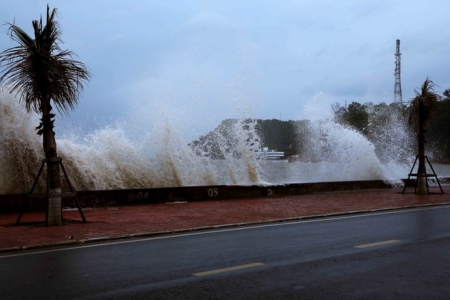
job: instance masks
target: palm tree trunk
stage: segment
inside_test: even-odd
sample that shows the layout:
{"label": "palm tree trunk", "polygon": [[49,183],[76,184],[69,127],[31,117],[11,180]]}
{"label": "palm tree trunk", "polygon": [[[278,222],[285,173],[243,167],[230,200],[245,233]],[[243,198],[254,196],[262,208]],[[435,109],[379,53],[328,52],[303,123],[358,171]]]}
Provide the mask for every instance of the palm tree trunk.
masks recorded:
{"label": "palm tree trunk", "polygon": [[[428,193],[426,186],[426,182],[427,178],[425,177],[426,173],[425,158],[425,131],[424,127],[423,122],[421,122],[419,127],[418,134],[418,156],[419,162],[417,176],[417,180],[418,188],[417,193],[420,194],[424,195]],[[421,117],[420,115],[419,118]]]}
{"label": "palm tree trunk", "polygon": [[[44,97],[41,104],[42,106],[43,142],[43,147],[47,161],[48,182],[49,190],[49,194],[61,194],[61,181],[59,163],[57,162],[52,162],[51,159],[57,158],[57,151],[53,122],[51,112],[50,98]],[[46,226],[57,226],[62,225],[62,216],[61,212],[62,206],[60,196],[56,197],[49,196],[46,215]]]}

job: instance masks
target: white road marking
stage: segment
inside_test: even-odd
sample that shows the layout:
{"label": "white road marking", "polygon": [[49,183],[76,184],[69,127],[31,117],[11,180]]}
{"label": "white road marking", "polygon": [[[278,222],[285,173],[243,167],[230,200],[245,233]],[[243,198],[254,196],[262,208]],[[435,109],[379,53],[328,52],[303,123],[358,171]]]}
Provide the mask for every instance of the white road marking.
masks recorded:
{"label": "white road marking", "polygon": [[213,270],[209,271],[202,272],[191,274],[194,276],[204,276],[216,274],[221,273],[234,271],[244,269],[251,268],[264,265],[263,263],[249,263],[251,264],[247,264],[236,266],[220,269]]}
{"label": "white road marking", "polygon": [[260,228],[291,225],[307,223],[324,222],[347,219],[367,217],[370,216],[385,215],[399,213],[404,213],[423,210],[442,209],[446,209],[450,208],[447,204],[442,206],[409,209],[401,210],[396,210],[372,213],[363,213],[355,215],[340,216],[334,217],[328,217],[313,219],[290,221],[270,224],[256,225],[252,225],[241,227],[193,232],[189,233],[173,234],[162,236],[125,240],[113,242],[104,241],[99,244],[93,244],[81,246],[77,245],[76,246],[56,249],[35,251],[31,252],[10,254],[2,255],[0,252],[0,259],[5,258],[30,255],[63,251],[87,248],[116,245],[123,244],[156,240],[168,239],[191,236],[197,235],[210,234],[235,231],[256,229]]}
{"label": "white road marking", "polygon": [[363,249],[366,248],[379,246],[384,245],[396,243],[398,243],[401,241],[399,240],[386,240],[388,241],[383,241],[372,243],[366,244],[355,246],[355,248]]}

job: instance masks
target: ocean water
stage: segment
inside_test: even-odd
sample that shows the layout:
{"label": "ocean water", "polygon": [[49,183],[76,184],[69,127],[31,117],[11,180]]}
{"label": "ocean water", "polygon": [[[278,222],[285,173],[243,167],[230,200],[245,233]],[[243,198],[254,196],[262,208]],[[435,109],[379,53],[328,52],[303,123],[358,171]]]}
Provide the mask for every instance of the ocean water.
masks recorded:
{"label": "ocean water", "polygon": [[[361,180],[383,180],[398,184],[401,178],[406,178],[412,165],[414,154],[402,153],[402,157],[409,156],[411,160],[401,161],[398,155],[403,148],[396,144],[374,145],[356,131],[341,126],[329,120],[312,122],[308,137],[301,141],[307,146],[308,154],[306,158],[291,163],[285,160],[275,161],[259,160],[255,152],[263,146],[255,130],[255,122],[243,122],[250,117],[246,115],[242,121],[236,122],[226,136],[218,133],[216,139],[220,148],[225,154],[225,158],[218,160],[209,159],[207,152],[194,151],[187,145],[192,141],[184,139],[178,127],[169,121],[154,124],[152,133],[141,138],[139,143],[129,138],[130,133],[126,131],[126,126],[117,125],[104,127],[82,137],[74,130],[57,139],[58,153],[62,158],[71,180],[77,190],[93,190],[187,186],[275,184],[313,182]],[[35,178],[44,156],[41,137],[36,135],[35,128],[40,119],[35,113],[27,113],[22,105],[11,95],[4,90],[0,94],[0,194],[28,192]],[[438,176],[450,176],[450,168],[444,165],[435,165]],[[41,188],[46,185],[42,178],[39,184]],[[384,156],[380,159],[380,148]],[[55,130],[58,131],[58,119]]]}
{"label": "ocean water", "polygon": [[[318,162],[306,162],[308,163],[296,162],[290,163],[286,160],[279,160],[275,161],[266,161],[262,163],[262,168],[265,175],[264,180],[268,183],[277,184],[300,183],[325,182],[332,182],[360,180],[381,180],[394,185],[401,186],[401,179],[407,178],[412,166],[412,165],[387,164],[382,166],[383,173],[379,174],[370,167],[366,168],[355,166],[346,166],[340,163]],[[432,165],[439,179],[445,177],[450,177],[450,165],[434,163],[432,161]],[[432,170],[427,166],[427,172],[431,174]]]}

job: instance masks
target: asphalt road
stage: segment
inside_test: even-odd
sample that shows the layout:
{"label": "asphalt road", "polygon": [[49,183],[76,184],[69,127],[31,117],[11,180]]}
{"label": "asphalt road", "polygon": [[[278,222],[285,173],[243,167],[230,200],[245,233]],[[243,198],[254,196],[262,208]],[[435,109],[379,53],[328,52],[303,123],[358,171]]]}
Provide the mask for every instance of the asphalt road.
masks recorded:
{"label": "asphalt road", "polygon": [[88,244],[83,246],[4,254],[0,256],[0,299],[243,299],[445,299],[450,299],[450,205],[433,208],[310,220],[301,222],[276,224],[160,237],[137,240],[126,240],[100,244]]}

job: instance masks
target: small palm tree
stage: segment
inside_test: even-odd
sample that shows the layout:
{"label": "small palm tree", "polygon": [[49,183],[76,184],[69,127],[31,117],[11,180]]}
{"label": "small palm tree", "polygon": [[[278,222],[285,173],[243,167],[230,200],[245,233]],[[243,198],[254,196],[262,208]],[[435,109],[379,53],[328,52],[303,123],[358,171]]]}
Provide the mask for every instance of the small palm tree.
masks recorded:
{"label": "small palm tree", "polygon": [[430,122],[433,118],[434,114],[438,108],[440,96],[433,91],[435,86],[433,82],[427,78],[424,82],[419,92],[415,89],[416,97],[411,100],[410,105],[410,112],[408,121],[414,130],[417,136],[418,148],[418,158],[419,162],[417,175],[418,185],[418,194],[427,194],[426,183],[427,178],[425,176],[425,145],[426,141],[425,137],[426,129]]}
{"label": "small palm tree", "polygon": [[[16,41],[19,45],[5,50],[0,54],[0,66],[4,65],[0,72],[0,83],[8,85],[11,91],[16,93],[29,111],[33,110],[41,115],[41,122],[36,129],[38,134],[43,136],[43,147],[47,161],[47,172],[49,172],[49,180],[50,194],[59,194],[61,190],[61,183],[59,163],[51,160],[57,158],[57,150],[54,130],[54,120],[55,114],[52,113],[52,103],[59,112],[66,113],[75,107],[78,101],[78,96],[84,87],[83,83],[89,80],[90,75],[83,63],[73,60],[74,53],[67,50],[61,50],[59,46],[61,32],[55,18],[57,11],[56,9],[51,10],[47,4],[46,25],[43,24],[42,19],[32,21],[34,32],[34,39],[19,27],[14,24],[8,23],[9,27],[8,32],[12,40]],[[47,213],[47,225],[61,225],[61,197],[50,197]]]}

